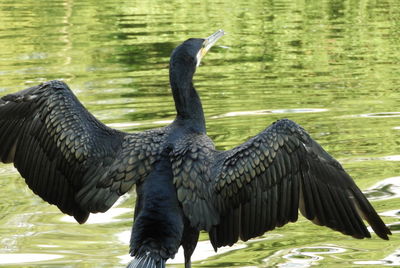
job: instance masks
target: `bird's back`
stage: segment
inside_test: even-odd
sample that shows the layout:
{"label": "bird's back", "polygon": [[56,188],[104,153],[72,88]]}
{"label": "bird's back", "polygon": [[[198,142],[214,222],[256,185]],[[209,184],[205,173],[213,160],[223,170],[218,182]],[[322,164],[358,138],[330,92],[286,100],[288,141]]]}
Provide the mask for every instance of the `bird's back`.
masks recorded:
{"label": "bird's back", "polygon": [[144,257],[152,259],[154,263],[164,263],[166,259],[173,258],[181,243],[182,235],[184,226],[183,221],[183,214],[178,202],[175,188],[173,184],[173,176],[169,156],[163,153],[162,159],[155,163],[153,170],[142,184],[138,193],[140,201],[140,207],[136,207],[138,210],[133,228],[130,247],[131,254],[136,257],[132,264],[136,261],[143,261]]}

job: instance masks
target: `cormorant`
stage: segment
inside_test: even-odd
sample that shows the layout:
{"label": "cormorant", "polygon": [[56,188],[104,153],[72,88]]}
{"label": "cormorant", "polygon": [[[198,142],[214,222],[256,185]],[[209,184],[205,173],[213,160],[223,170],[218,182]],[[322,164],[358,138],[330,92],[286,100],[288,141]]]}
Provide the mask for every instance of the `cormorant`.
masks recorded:
{"label": "cormorant", "polygon": [[13,163],[32,190],[46,201],[57,206],[62,212],[73,216],[80,223],[85,223],[90,213],[106,212],[119,197],[136,185],[137,197],[129,252],[134,258],[128,267],[165,267],[165,260],[174,257],[180,245],[184,247],[185,267],[191,267],[190,259],[198,240],[200,230],[207,231],[214,249],[259,236],[265,232],[297,220],[299,209],[306,218],[319,225],[325,226],[356,238],[372,237],[361,219],[366,220],[380,238],[387,239],[390,232],[369,202],[340,164],[321,147],[301,126],[287,119],[279,120],[248,141],[228,151],[217,151],[212,141],[206,134],[205,120],[200,99],[192,83],[192,78],[203,56],[224,33],[221,29],[206,39],[188,39],[172,51],[170,62],[170,83],[177,113],[175,120],[168,126],[137,133],[126,133],[107,127],[85,109],[66,84],[60,81],[51,81],[0,98],[0,160],[5,163]]}

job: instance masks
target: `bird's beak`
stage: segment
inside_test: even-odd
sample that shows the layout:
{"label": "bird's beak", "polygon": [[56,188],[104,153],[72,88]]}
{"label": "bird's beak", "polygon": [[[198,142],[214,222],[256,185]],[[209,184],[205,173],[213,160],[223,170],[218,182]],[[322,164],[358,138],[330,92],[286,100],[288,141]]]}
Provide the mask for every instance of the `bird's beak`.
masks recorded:
{"label": "bird's beak", "polygon": [[220,29],[204,40],[202,46],[197,55],[197,66],[199,66],[201,61],[201,60],[211,47],[216,43],[218,39],[219,39],[226,33],[221,29]]}

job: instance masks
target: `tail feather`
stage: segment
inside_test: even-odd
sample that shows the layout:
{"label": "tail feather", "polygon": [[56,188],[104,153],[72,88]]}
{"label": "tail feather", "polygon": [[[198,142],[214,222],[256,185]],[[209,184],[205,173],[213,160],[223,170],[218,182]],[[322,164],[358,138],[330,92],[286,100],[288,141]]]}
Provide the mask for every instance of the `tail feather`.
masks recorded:
{"label": "tail feather", "polygon": [[128,268],[165,268],[165,260],[159,257],[157,258],[154,257],[153,254],[149,254],[149,251],[148,253],[138,257],[136,257],[131,261],[127,267]]}

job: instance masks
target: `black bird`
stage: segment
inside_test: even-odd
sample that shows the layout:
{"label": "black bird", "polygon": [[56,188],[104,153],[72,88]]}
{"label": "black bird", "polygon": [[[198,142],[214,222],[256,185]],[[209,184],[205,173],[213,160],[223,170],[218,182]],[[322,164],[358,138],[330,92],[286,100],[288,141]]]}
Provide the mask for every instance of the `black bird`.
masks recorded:
{"label": "black bird", "polygon": [[85,109],[65,83],[58,81],[52,81],[0,98],[0,160],[5,163],[13,163],[32,190],[46,201],[57,206],[64,213],[74,216],[79,223],[85,223],[90,213],[106,212],[119,197],[136,185],[137,197],[130,247],[130,254],[135,257],[128,267],[165,267],[165,260],[174,257],[180,245],[184,247],[185,267],[191,267],[190,258],[196,246],[200,230],[207,231],[214,249],[259,236],[265,232],[297,220],[299,209],[306,218],[319,225],[325,226],[356,238],[372,237],[361,219],[366,220],[380,238],[387,239],[391,233],[363,194],[339,163],[332,157],[295,122],[285,119],[276,122],[248,141],[228,151],[218,151],[206,133],[205,120],[200,99],[191,81],[201,59],[210,48],[224,33],[221,29],[206,39],[188,39],[173,51],[170,61],[170,83],[177,112],[176,119],[168,126],[137,133],[126,133],[109,128],[99,121]]}

